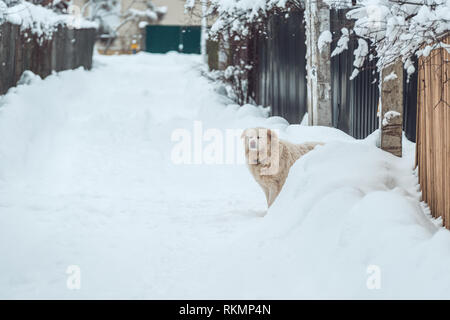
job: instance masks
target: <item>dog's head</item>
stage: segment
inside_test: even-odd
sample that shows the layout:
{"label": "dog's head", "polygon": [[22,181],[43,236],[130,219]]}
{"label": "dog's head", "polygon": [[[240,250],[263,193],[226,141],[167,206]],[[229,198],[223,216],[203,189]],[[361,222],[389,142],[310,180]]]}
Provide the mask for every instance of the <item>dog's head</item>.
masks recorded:
{"label": "dog's head", "polygon": [[244,138],[245,155],[247,159],[249,165],[260,165],[267,166],[271,164],[271,160],[274,155],[274,147],[278,147],[278,137],[274,131],[266,128],[259,127],[255,128],[250,128],[243,131],[241,138]]}

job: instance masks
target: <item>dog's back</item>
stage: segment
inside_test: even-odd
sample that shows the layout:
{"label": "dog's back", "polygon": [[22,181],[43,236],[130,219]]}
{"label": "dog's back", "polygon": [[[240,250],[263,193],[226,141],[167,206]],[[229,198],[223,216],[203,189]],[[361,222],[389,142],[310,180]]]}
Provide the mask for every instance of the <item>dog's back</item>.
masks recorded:
{"label": "dog's back", "polygon": [[281,151],[280,162],[281,158],[285,157],[286,158],[284,159],[288,161],[287,166],[288,164],[289,168],[301,157],[307,153],[312,150],[318,145],[323,145],[323,143],[319,142],[307,142],[300,144],[294,144],[287,141],[281,140],[280,139],[280,144],[284,149],[285,147],[285,151]]}

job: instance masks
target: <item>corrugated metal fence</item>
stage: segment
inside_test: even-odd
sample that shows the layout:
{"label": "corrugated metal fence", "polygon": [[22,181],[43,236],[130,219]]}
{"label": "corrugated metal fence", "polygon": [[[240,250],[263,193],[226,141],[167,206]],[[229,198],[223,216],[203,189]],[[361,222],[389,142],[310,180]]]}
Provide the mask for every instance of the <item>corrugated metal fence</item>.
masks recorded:
{"label": "corrugated metal fence", "polygon": [[258,33],[250,46],[253,52],[254,68],[252,74],[252,93],[255,103],[266,106],[271,106],[271,115],[282,116],[291,123],[299,123],[307,111],[306,62],[305,30],[303,23],[303,11],[292,11],[287,18],[285,15],[272,15],[269,19],[267,30],[267,35]]}
{"label": "corrugated metal fence", "polygon": [[64,27],[58,27],[57,31],[53,34],[51,39],[45,40],[40,40],[37,36],[32,34],[29,30],[20,30],[20,26],[8,23],[0,24],[0,94],[6,93],[9,88],[15,86],[24,71],[29,70],[43,78],[49,75],[53,70],[60,71],[68,69],[73,69],[82,66],[87,69],[92,68],[92,58],[94,45],[96,38],[96,29],[71,29]]}
{"label": "corrugated metal fence", "polygon": [[407,72],[405,70],[403,78],[404,80],[403,87],[403,129],[407,138],[412,142],[416,142],[416,124],[417,112],[418,78],[418,65],[416,60],[414,64],[416,71],[412,74],[408,76]]}
{"label": "corrugated metal fence", "polygon": [[[421,187],[423,200],[427,202],[434,217],[442,217],[445,226],[450,229],[450,64],[450,55],[445,49],[439,49],[431,52],[429,56],[420,58],[419,63],[419,75],[418,84],[419,88],[418,103],[417,143],[416,150],[416,159],[419,170],[419,180]],[[446,41],[450,44],[450,35]]]}
{"label": "corrugated metal fence", "polygon": [[[257,33],[249,45],[251,58],[254,66],[250,79],[250,88],[251,94],[256,103],[265,106],[271,106],[272,114],[286,118],[291,123],[299,123],[307,110],[306,57],[305,30],[303,20],[303,11],[299,10],[290,13],[287,18],[283,15],[273,15],[268,19],[267,34]],[[379,127],[377,117],[379,94],[378,79],[379,75],[376,69],[376,60],[369,61],[365,64],[356,78],[349,80],[354,68],[354,51],[357,46],[357,39],[351,38],[348,44],[348,49],[331,59],[331,86],[333,117],[333,126],[340,129],[356,138],[365,138]],[[404,128],[406,135],[410,140],[415,141],[416,130],[415,126],[416,118],[417,71],[404,85]],[[330,16],[333,38],[338,39],[341,34],[341,28],[351,26],[352,21],[346,19],[346,10],[330,10]],[[336,42],[332,42],[332,51],[336,46]]]}
{"label": "corrugated metal fence", "polygon": [[[376,71],[376,61],[367,62],[356,77],[352,80],[349,79],[354,69],[354,51],[358,45],[356,38],[351,38],[348,44],[348,49],[340,54],[335,56],[331,60],[331,82],[333,117],[333,126],[340,129],[356,138],[364,138],[378,128],[377,113],[379,94],[378,81],[378,74]],[[340,38],[342,27],[348,27],[351,22],[345,18],[346,10],[331,10],[330,15],[331,24],[330,28],[334,38]],[[336,46],[336,42],[333,42],[331,50],[333,51]]]}
{"label": "corrugated metal fence", "polygon": [[[331,59],[332,96],[333,118],[333,126],[340,129],[356,138],[365,138],[378,128],[378,120],[377,116],[379,96],[379,91],[378,82],[379,74],[376,69],[376,60],[367,61],[356,78],[350,81],[349,79],[353,71],[354,51],[358,45],[357,40],[354,38],[349,41],[347,50],[336,56]],[[408,77],[405,70],[404,78],[403,99],[404,110],[403,115],[403,129],[408,139],[415,142],[416,136],[417,85],[417,65],[416,72]],[[335,39],[340,38],[342,27],[348,27],[353,23],[345,18],[348,9],[330,10],[331,30]],[[336,47],[336,43],[332,43],[332,51]]]}

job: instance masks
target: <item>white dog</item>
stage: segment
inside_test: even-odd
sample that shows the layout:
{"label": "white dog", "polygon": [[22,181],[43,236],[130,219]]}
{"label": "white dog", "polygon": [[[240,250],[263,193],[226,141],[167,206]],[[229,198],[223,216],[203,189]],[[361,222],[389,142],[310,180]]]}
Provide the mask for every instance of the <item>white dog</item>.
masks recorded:
{"label": "white dog", "polygon": [[272,205],[282,188],[288,175],[290,169],[297,159],[312,150],[318,145],[322,145],[324,143],[313,142],[309,142],[301,144],[293,144],[286,141],[280,140],[274,131],[266,128],[251,128],[244,131],[242,135],[244,139],[245,153],[249,170],[262,188],[266,196],[268,207]]}

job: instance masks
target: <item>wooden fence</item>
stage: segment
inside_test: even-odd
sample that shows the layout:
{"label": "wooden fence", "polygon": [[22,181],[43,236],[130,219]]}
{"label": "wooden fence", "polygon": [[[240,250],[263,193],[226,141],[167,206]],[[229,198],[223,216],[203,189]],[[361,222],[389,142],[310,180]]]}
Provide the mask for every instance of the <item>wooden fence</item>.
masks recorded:
{"label": "wooden fence", "polygon": [[0,94],[6,93],[8,89],[16,85],[21,76],[24,71],[29,70],[43,78],[49,75],[53,71],[59,71],[76,68],[82,66],[87,69],[92,68],[92,58],[94,45],[96,38],[96,29],[72,29],[60,26],[50,39],[42,39],[32,33],[28,30],[21,30],[20,26],[8,23],[0,24]]}
{"label": "wooden fence", "polygon": [[[417,134],[416,160],[419,170],[419,179],[422,190],[423,200],[427,202],[434,217],[442,217],[445,226],[450,229],[450,84],[450,55],[445,49],[435,49],[428,57],[424,57],[419,60]],[[446,41],[450,44],[450,35]]]}

